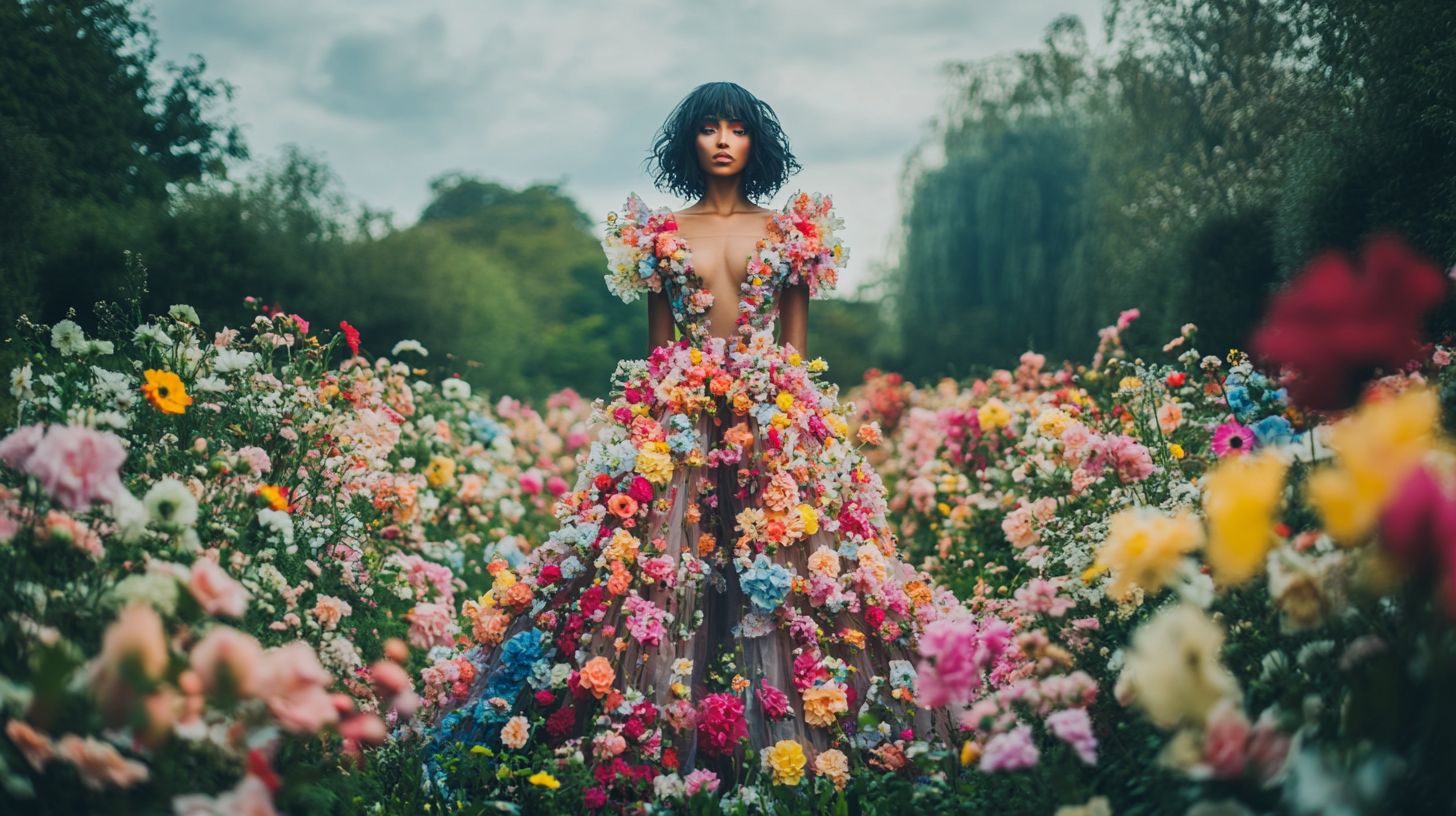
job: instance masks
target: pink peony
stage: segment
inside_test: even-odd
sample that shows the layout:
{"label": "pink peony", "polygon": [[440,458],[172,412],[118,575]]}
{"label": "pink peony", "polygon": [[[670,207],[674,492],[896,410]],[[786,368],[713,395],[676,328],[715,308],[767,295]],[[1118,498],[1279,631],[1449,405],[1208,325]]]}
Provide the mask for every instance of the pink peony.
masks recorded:
{"label": "pink peony", "polygon": [[1024,724],[1016,727],[1007,732],[993,736],[984,747],[979,766],[984,773],[1023,769],[1036,766],[1039,761],[1039,752],[1032,739],[1030,727]]}
{"label": "pink peony", "polygon": [[920,703],[927,708],[968,702],[981,685],[983,671],[1005,650],[1012,633],[1005,623],[996,619],[987,619],[982,627],[968,617],[937,619],[926,626],[918,645],[921,655],[932,660],[922,660],[918,667],[916,686]]}
{"label": "pink peony", "polygon": [[0,461],[15,471],[23,470],[26,462],[45,434],[44,426],[36,424],[19,427],[0,441]]}
{"label": "pink peony", "polygon": [[[87,509],[97,500],[110,502],[123,490],[118,473],[127,455],[121,439],[112,433],[78,426],[52,425],[38,441],[34,440],[34,431],[23,429],[16,431],[0,443],[0,454],[8,463],[22,454],[34,442],[20,466],[26,472],[36,477],[54,500],[73,512]],[[27,434],[11,445],[11,439],[23,433]]]}
{"label": "pink peony", "polygon": [[245,614],[250,596],[246,589],[213,560],[200,557],[192,566],[188,583],[188,589],[199,604],[208,614],[240,618]]}
{"label": "pink peony", "polygon": [[1046,726],[1056,737],[1072,747],[1082,762],[1090,766],[1096,765],[1098,744],[1085,708],[1071,708],[1054,712],[1046,717]]}
{"label": "pink peony", "polygon": [[257,678],[259,693],[284,729],[297,733],[312,733],[338,720],[338,713],[326,689],[333,678],[321,665],[312,647],[304,641],[294,641],[284,646],[270,649],[264,654]]}
{"label": "pink peony", "polygon": [[710,770],[704,769],[698,769],[689,773],[683,780],[686,795],[690,797],[700,792],[714,793],[721,783],[717,774]]}

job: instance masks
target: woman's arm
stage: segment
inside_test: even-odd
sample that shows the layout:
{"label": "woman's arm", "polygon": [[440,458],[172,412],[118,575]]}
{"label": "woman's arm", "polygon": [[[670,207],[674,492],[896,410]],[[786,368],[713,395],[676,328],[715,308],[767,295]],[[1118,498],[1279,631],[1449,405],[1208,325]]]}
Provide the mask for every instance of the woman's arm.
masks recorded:
{"label": "woman's arm", "polygon": [[779,344],[790,345],[802,355],[806,355],[808,308],[810,300],[808,286],[802,283],[786,286],[781,293],[779,310]]}
{"label": "woman's arm", "polygon": [[674,326],[671,311],[671,307],[667,295],[661,292],[649,292],[647,297],[648,305],[648,316],[649,352],[661,346],[669,344],[674,341]]}

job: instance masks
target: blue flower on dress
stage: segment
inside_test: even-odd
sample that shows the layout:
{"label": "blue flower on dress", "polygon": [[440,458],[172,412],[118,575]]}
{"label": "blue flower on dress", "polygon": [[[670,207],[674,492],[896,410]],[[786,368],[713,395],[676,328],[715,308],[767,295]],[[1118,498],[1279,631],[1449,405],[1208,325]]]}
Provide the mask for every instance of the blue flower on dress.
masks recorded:
{"label": "blue flower on dress", "polygon": [[624,439],[610,444],[594,441],[591,446],[586,465],[587,473],[605,473],[614,477],[632,470],[636,466],[637,450],[630,440]]}
{"label": "blue flower on dress", "polygon": [[741,587],[756,610],[766,613],[773,612],[784,600],[792,584],[792,575],[788,569],[781,565],[772,563],[765,554],[760,553],[750,567],[742,572],[739,578]]}
{"label": "blue flower on dress", "polygon": [[640,260],[638,264],[637,271],[640,278],[644,280],[652,278],[658,264],[658,260],[655,256],[649,255]]}

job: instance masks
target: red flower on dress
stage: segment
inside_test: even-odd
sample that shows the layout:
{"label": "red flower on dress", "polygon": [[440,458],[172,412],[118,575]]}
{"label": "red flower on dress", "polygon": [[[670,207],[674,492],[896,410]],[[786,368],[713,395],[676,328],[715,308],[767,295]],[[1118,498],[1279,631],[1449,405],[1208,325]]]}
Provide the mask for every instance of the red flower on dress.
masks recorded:
{"label": "red flower on dress", "polygon": [[1362,385],[1377,368],[1391,374],[1413,361],[1420,352],[1422,322],[1426,313],[1442,301],[1447,287],[1439,268],[1392,235],[1371,239],[1363,249],[1359,271],[1345,253],[1327,252],[1312,260],[1290,287],[1273,298],[1264,321],[1252,338],[1251,349],[1263,359],[1291,370],[1293,375],[1286,384],[1293,402],[1310,410],[1338,410],[1355,404]]}
{"label": "red flower on dress", "polygon": [[732,694],[720,693],[707,694],[699,704],[697,723],[699,744],[705,754],[711,756],[720,756],[732,753],[738,741],[748,736],[742,701]]}

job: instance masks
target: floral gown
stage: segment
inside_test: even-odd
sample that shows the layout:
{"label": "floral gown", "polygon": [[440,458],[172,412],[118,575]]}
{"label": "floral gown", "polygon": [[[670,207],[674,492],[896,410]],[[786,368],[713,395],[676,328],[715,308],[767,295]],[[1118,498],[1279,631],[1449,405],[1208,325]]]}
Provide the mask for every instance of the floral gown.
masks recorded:
{"label": "floral gown", "polygon": [[[825,367],[772,340],[780,290],[804,282],[813,298],[833,287],[847,255],[829,197],[799,192],[774,218],[750,260],[734,339],[711,338],[706,315],[713,298],[693,271],[690,251],[667,208],[651,210],[634,193],[606,222],[607,286],[628,303],[648,291],[666,292],[682,339],[617,366],[610,399],[595,406],[600,433],[580,467],[579,483],[557,503],[561,527],[533,552],[518,574],[496,561],[492,590],[464,606],[477,647],[457,661],[456,696],[431,731],[435,751],[456,744],[526,752],[575,740],[604,787],[704,767],[726,777],[746,773],[745,752],[793,741],[811,769],[841,775],[855,761],[895,766],[885,747],[898,738],[949,738],[948,714],[915,705],[914,644],[926,625],[960,607],[954,596],[899,559],[886,520],[885,488],[858,448],[875,430],[852,437],[836,387],[819,378]],[[437,762],[437,782],[450,784]]]}

